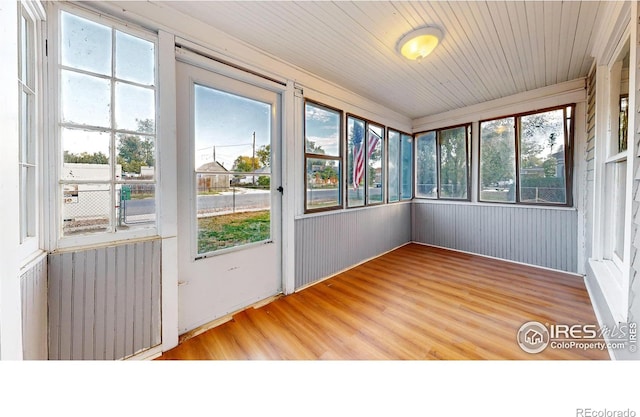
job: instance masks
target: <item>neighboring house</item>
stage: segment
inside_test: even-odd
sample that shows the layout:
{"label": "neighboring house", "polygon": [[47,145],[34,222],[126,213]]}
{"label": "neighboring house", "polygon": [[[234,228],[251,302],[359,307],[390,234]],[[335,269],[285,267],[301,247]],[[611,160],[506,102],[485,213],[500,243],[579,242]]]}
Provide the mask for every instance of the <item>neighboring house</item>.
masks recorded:
{"label": "neighboring house", "polygon": [[216,161],[212,162],[206,163],[197,168],[198,191],[208,191],[225,190],[229,188],[230,184],[231,176],[226,168]]}

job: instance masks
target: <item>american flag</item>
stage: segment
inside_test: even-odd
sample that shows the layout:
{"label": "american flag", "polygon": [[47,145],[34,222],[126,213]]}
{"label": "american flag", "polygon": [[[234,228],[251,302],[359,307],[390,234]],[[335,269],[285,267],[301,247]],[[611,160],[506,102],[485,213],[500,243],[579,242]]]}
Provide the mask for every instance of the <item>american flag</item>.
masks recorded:
{"label": "american flag", "polygon": [[[353,184],[354,190],[358,189],[360,181],[362,180],[364,173],[365,160],[364,155],[364,149],[365,145],[363,140],[364,136],[362,125],[358,123],[354,123],[353,138],[354,155],[353,170]],[[368,152],[368,158],[372,155],[381,139],[376,133],[369,129]]]}

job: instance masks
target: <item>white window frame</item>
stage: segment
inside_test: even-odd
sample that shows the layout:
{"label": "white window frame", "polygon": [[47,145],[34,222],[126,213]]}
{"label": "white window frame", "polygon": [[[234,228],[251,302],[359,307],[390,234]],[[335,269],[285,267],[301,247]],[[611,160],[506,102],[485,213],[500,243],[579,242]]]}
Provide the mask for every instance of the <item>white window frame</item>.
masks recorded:
{"label": "white window frame", "polygon": [[[596,153],[594,207],[593,256],[589,262],[611,312],[616,322],[626,322],[628,318],[631,245],[633,168],[633,164],[627,155],[634,155],[636,116],[634,111],[629,111],[628,128],[628,147],[626,151],[618,152],[618,127],[621,66],[619,59],[628,43],[630,47],[629,108],[633,110],[636,106],[635,99],[636,83],[633,63],[637,58],[630,24],[624,32],[608,63],[597,67],[596,94]],[[627,160],[625,198],[625,213],[623,231],[625,232],[622,259],[615,254],[616,236],[617,230],[613,230],[611,214],[615,211],[614,179],[607,175],[607,169],[617,163]]]}
{"label": "white window frame", "polygon": [[[20,128],[19,132],[20,150],[19,160],[20,180],[19,202],[20,210],[20,241],[18,253],[23,265],[36,255],[41,247],[40,237],[41,199],[40,191],[41,175],[42,117],[42,73],[43,63],[42,26],[45,19],[45,10],[39,2],[27,1],[19,1],[18,6],[18,62],[28,66],[27,79],[23,81],[20,69],[18,69],[19,107]],[[28,56],[24,57],[22,51],[22,16],[27,20],[28,41],[27,52]],[[27,122],[23,124],[22,101],[22,95],[24,91],[28,96]],[[23,161],[23,150],[26,146],[26,152],[31,155]],[[23,168],[31,172],[26,179],[23,174]],[[22,128],[26,127],[27,132]]]}
{"label": "white window frame", "polygon": [[[160,94],[159,77],[159,38],[157,33],[128,22],[68,3],[56,3],[48,3],[49,22],[48,27],[48,53],[50,69],[48,75],[48,91],[51,92],[47,103],[51,122],[48,132],[49,139],[44,151],[48,157],[47,183],[50,191],[46,201],[52,210],[47,223],[48,240],[50,249],[62,249],[74,247],[107,244],[120,241],[158,236],[161,207],[159,203],[161,197],[159,167],[160,152],[159,129],[159,98]],[[114,231],[64,236],[62,232],[62,223],[63,203],[61,187],[61,159],[63,153],[61,139],[61,102],[60,85],[62,65],[59,61],[60,57],[61,15],[62,11],[70,13],[153,43],[155,47],[155,111],[156,129],[153,135],[155,139],[155,172],[154,176],[156,217],[154,222],[146,226],[123,230],[114,229]],[[114,185],[119,181],[112,177],[110,183]],[[116,194],[113,188],[110,193],[112,197]],[[112,167],[115,167],[116,160],[112,160]],[[114,130],[112,126],[104,131]],[[115,150],[110,153],[115,154]]]}

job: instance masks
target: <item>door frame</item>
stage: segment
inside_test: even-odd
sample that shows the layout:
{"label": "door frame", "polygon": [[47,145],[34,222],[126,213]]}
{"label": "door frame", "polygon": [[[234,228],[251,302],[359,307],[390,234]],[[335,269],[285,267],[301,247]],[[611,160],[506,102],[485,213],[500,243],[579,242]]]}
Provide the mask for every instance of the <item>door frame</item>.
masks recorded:
{"label": "door frame", "polygon": [[[251,70],[217,60],[200,47],[189,42],[186,46],[179,43],[180,39],[176,38],[175,54],[176,72],[178,62],[200,68],[225,77],[276,93],[280,96],[278,121],[280,137],[276,141],[280,148],[271,150],[279,153],[280,184],[286,190],[281,197],[279,234],[280,270],[280,286],[283,294],[293,293],[295,287],[294,270],[294,224],[295,202],[293,188],[289,186],[295,182],[295,178],[291,177],[294,170],[290,168],[296,163],[291,158],[287,158],[288,150],[296,147],[287,138],[295,138],[294,131],[300,127],[300,123],[295,121],[295,117],[299,112],[294,111],[301,100],[299,94],[295,94],[296,88],[293,82],[262,75]],[[164,307],[171,305],[170,319],[177,331],[180,298],[175,280],[170,294],[173,302],[163,302]],[[176,265],[181,261],[177,260],[179,251],[175,251]],[[179,158],[177,153],[175,157],[176,163]],[[176,99],[178,85],[176,81]],[[175,346],[174,342],[168,344]]]}

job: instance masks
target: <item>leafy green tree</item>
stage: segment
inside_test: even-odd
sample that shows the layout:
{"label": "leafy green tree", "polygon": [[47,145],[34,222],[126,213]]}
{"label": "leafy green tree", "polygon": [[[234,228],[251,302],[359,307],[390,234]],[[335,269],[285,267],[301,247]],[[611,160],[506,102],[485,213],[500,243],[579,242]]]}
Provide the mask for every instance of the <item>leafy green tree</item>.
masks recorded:
{"label": "leafy green tree", "polygon": [[97,164],[108,164],[108,156],[101,152],[98,152],[90,154],[86,152],[83,152],[79,154],[75,154],[65,150],[63,156],[63,161],[66,163],[74,163]]}
{"label": "leafy green tree", "polygon": [[544,176],[548,178],[552,177],[556,177],[556,172],[557,160],[553,157],[548,157],[542,164],[542,166],[544,170]]}
{"label": "leafy green tree", "polygon": [[338,175],[336,170],[335,167],[326,163],[325,167],[324,168],[320,173],[321,178],[326,181],[336,181],[336,183],[338,179]]}
{"label": "leafy green tree", "polygon": [[428,195],[434,190],[437,185],[436,153],[435,132],[430,132],[425,135],[420,137],[416,144],[417,159],[419,162],[417,166],[417,180],[418,192],[427,194]]}
{"label": "leafy green tree", "polygon": [[507,119],[500,119],[484,123],[483,124],[481,143],[481,178],[483,187],[489,187],[501,182],[515,181],[515,165],[514,130],[513,119],[509,118]]}
{"label": "leafy green tree", "polygon": [[260,163],[259,167],[270,167],[271,157],[271,150],[270,145],[264,145],[257,149],[256,152],[256,157]]}
{"label": "leafy green tree", "polygon": [[241,172],[252,172],[260,168],[261,166],[259,158],[253,158],[249,156],[238,156],[234,162],[232,169],[232,171]]}
{"label": "leafy green tree", "polygon": [[440,168],[441,194],[447,197],[462,198],[466,196],[467,188],[466,146],[467,147],[466,133],[465,127],[445,130],[440,133],[440,154],[441,164]]}
{"label": "leafy green tree", "polygon": [[124,172],[139,174],[141,172],[140,168],[143,166],[154,166],[154,145],[151,139],[144,137],[129,135],[119,138],[118,149],[118,155],[117,160],[119,164],[121,164]]}
{"label": "leafy green tree", "polygon": [[[142,165],[151,167],[155,165],[154,144],[153,139],[146,136],[128,134],[119,138],[118,143],[118,149],[117,162],[121,165],[124,172],[140,174]],[[138,126],[137,131],[143,133],[155,133],[155,122],[151,119],[144,119],[142,120],[136,119]]]}
{"label": "leafy green tree", "polygon": [[312,141],[308,139],[306,141],[306,151],[307,153],[320,154],[324,155],[325,154],[325,150],[321,148],[322,147],[316,145],[315,141]]}

